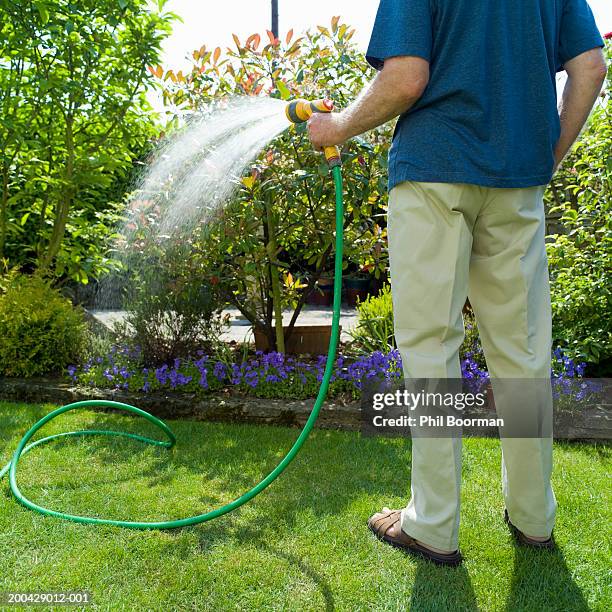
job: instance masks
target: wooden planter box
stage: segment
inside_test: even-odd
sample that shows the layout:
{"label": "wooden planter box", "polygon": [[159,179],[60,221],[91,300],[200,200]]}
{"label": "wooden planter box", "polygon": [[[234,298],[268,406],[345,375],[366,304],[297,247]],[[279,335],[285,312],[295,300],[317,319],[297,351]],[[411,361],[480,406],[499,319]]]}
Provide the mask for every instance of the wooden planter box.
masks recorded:
{"label": "wooden planter box", "polygon": [[[331,325],[299,326],[296,325],[285,347],[286,353],[300,355],[305,354],[316,355],[327,354],[331,335]],[[270,350],[268,340],[265,334],[256,329],[254,334],[255,338],[256,349],[264,351]],[[288,328],[286,325],[283,330],[286,332]]]}

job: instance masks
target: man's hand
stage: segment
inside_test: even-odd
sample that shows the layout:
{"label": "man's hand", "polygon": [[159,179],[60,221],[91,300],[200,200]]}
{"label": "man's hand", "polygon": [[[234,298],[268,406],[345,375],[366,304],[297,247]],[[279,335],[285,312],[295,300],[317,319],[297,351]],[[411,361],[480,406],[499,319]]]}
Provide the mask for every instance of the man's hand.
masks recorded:
{"label": "man's hand", "polygon": [[347,138],[343,129],[343,121],[340,113],[314,113],[308,121],[308,127],[310,139],[315,150],[322,151],[324,147],[343,144]]}

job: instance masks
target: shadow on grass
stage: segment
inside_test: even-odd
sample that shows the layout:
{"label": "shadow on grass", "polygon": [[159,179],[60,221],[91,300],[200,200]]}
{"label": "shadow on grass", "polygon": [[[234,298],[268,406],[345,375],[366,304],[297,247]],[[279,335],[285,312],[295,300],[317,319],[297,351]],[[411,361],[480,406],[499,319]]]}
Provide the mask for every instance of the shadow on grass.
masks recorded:
{"label": "shadow on grass", "polygon": [[[469,612],[478,610],[476,597],[469,574],[464,565],[452,568],[438,566],[433,563],[406,553],[403,560],[397,564],[397,579],[402,580],[404,562],[408,564],[417,564],[408,610],[423,611],[453,610]],[[200,542],[200,549],[205,554],[219,543],[226,543],[231,539],[236,546],[253,546],[258,549],[285,561],[316,585],[325,603],[325,610],[330,611],[335,609],[334,592],[326,577],[311,567],[304,559],[270,544],[263,530],[235,526],[230,523],[224,526],[220,524],[210,523],[201,531]],[[372,538],[364,525],[362,538],[371,539],[373,546],[380,546],[379,542]],[[392,591],[394,585],[388,585]]]}
{"label": "shadow on grass", "polygon": [[469,612],[478,610],[476,596],[468,573],[464,565],[456,567],[440,567],[426,560],[418,559],[413,589],[411,594],[409,609],[414,611],[437,610],[456,610]]}
{"label": "shadow on grass", "polygon": [[[258,550],[267,552],[269,554],[281,559],[298,571],[307,579],[316,585],[325,603],[323,608],[328,612],[335,610],[335,604],[333,592],[329,583],[325,577],[314,569],[300,557],[271,545],[265,540],[261,531],[257,531],[241,528],[239,538],[242,543],[254,544]],[[200,541],[200,545],[206,547],[209,534],[206,534],[206,541],[203,535]]]}
{"label": "shadow on grass", "polygon": [[512,582],[506,605],[507,612],[513,612],[525,610],[559,610],[577,612],[588,612],[589,607],[581,591],[574,580],[561,551],[558,547],[551,551],[546,551],[526,548],[515,544],[514,567]]}

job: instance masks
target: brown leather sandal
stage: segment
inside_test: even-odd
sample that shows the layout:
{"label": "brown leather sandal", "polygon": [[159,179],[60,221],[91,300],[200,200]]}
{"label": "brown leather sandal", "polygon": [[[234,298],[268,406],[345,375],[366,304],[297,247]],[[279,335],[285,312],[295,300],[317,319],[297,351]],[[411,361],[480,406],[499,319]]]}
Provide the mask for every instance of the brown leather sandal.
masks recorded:
{"label": "brown leather sandal", "polygon": [[367,523],[368,527],[378,539],[392,546],[403,550],[407,552],[421,556],[439,565],[456,566],[460,564],[463,559],[459,550],[448,554],[437,553],[421,545],[413,538],[408,535],[401,529],[399,535],[394,537],[387,535],[387,531],[393,526],[400,522],[401,518],[401,511],[395,510],[383,511],[383,516],[374,521],[372,516]]}
{"label": "brown leather sandal", "polygon": [[556,546],[553,535],[547,540],[543,541],[535,540],[527,536],[511,523],[511,522],[506,508],[504,511],[504,519],[516,541],[521,545],[536,548],[549,550],[553,550]]}

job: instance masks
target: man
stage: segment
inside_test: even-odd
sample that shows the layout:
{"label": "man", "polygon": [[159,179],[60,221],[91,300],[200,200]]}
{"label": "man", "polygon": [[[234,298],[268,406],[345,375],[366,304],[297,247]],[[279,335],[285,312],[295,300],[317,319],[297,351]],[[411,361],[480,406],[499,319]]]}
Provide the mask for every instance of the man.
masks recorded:
{"label": "man", "polygon": [[[543,197],[545,187],[582,129],[597,97],[606,73],[602,40],[586,0],[381,0],[366,60],[380,72],[349,108],[334,115],[314,114],[308,126],[314,148],[337,144],[399,116],[390,154],[388,233],[396,338],[407,378],[460,378],[459,349],[464,336],[462,310],[467,296],[475,312],[490,376],[500,379],[549,379],[551,363],[551,315],[546,254]],[[411,501],[403,511],[384,509],[370,518],[367,525],[382,540],[442,564],[455,565],[461,562],[458,540],[461,461],[461,438],[412,439]],[[552,439],[502,439],[503,485],[507,521],[521,544],[551,548],[556,502],[550,485]],[[565,70],[568,76],[559,113],[556,98],[556,71]]]}

